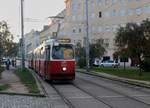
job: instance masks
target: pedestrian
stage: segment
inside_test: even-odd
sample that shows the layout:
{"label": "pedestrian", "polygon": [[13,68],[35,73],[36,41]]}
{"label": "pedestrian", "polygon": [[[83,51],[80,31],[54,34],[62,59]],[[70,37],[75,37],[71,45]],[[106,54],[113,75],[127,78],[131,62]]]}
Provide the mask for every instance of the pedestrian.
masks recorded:
{"label": "pedestrian", "polygon": [[9,70],[10,62],[10,60],[8,58],[6,62],[5,61],[6,67],[6,69]]}
{"label": "pedestrian", "polygon": [[14,59],[14,67],[16,67],[16,59]]}
{"label": "pedestrian", "polygon": [[11,65],[12,63],[13,68],[15,66],[14,62],[16,62],[12,59],[11,63],[12,61]]}

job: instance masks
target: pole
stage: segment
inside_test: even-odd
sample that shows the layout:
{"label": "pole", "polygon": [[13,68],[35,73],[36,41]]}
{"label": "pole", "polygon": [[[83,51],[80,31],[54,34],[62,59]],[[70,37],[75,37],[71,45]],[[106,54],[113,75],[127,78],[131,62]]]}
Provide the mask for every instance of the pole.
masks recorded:
{"label": "pole", "polygon": [[89,71],[89,24],[88,19],[89,21],[88,12],[88,0],[84,1],[86,2],[86,70]]}
{"label": "pole", "polygon": [[21,46],[22,44],[21,48],[22,46],[22,69],[26,68],[25,67],[25,57],[24,53],[25,55],[24,46],[24,15],[23,4],[24,0],[21,0],[21,36],[22,40],[21,38],[22,41]]}

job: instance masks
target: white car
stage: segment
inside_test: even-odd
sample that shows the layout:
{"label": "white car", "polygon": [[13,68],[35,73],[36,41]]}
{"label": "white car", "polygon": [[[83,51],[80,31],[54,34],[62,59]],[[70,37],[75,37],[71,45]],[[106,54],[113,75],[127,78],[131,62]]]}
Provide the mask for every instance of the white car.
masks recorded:
{"label": "white car", "polygon": [[116,63],[116,62],[112,60],[107,60],[109,61],[104,61],[100,63],[100,66],[103,67],[114,67],[114,68],[119,66],[119,63]]}
{"label": "white car", "polygon": [[100,61],[100,59],[96,59],[98,58],[94,59],[94,61],[93,66],[97,66],[98,68]]}

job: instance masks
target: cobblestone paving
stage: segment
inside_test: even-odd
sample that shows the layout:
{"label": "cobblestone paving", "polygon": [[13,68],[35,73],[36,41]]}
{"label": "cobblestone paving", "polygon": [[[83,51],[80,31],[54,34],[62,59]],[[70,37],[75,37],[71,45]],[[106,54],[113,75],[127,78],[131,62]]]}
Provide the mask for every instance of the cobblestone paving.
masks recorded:
{"label": "cobblestone paving", "polygon": [[12,96],[4,95],[0,95],[0,108],[69,108],[58,98],[59,99],[54,98],[56,99],[44,98],[33,97],[25,96]]}

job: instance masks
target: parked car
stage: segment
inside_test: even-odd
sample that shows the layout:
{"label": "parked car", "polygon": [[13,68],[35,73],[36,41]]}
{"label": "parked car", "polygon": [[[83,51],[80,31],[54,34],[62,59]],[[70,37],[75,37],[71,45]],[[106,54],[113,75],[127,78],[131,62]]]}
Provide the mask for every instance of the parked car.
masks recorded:
{"label": "parked car", "polygon": [[5,64],[7,60],[6,58],[2,58],[2,63]]}
{"label": "parked car", "polygon": [[115,68],[119,66],[119,63],[116,63],[116,62],[112,60],[107,60],[109,61],[104,61],[99,64],[101,67],[114,67]]}
{"label": "parked car", "polygon": [[98,67],[100,62],[100,59],[96,58],[93,60],[93,66],[94,66]]}

